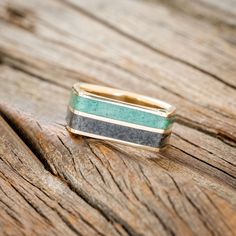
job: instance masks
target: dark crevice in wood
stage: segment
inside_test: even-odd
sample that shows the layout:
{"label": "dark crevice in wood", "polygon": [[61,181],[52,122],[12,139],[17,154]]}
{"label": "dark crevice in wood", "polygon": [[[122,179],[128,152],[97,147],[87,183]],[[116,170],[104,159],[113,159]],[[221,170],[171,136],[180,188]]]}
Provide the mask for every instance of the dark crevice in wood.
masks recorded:
{"label": "dark crevice in wood", "polygon": [[219,214],[218,214],[222,221],[226,227],[232,234],[233,236],[234,234],[234,233],[228,224],[229,223],[225,221],[224,217],[222,217],[222,213],[217,205],[217,204],[214,203],[214,202],[205,191],[201,191],[206,197],[209,201]]}
{"label": "dark crevice in wood", "polygon": [[[0,198],[0,202],[4,205],[5,205],[7,209],[4,210],[8,213],[8,214],[16,223],[18,225],[22,227],[23,225],[21,221],[17,218],[18,216],[19,218],[19,216],[12,206],[9,204],[8,204],[5,202]],[[2,188],[0,185],[0,189],[6,197],[10,199],[14,202],[14,200],[10,198]],[[17,216],[16,218],[16,214]],[[7,210],[8,209],[10,210]],[[11,211],[13,212],[10,212]]]}
{"label": "dark crevice in wood", "polygon": [[[173,236],[175,236],[176,235],[174,231],[170,228],[162,218],[162,216],[159,216],[156,211],[151,208],[150,207],[148,204],[140,199],[132,188],[131,189],[131,190],[137,201],[138,201],[144,206],[146,210],[156,218],[161,225],[162,227],[168,235]],[[162,200],[159,198],[158,196],[159,200]]]}
{"label": "dark crevice in wood", "polygon": [[[88,184],[93,188],[95,189],[93,185],[90,183],[89,182],[85,177],[80,168],[79,166],[77,169],[77,167],[74,154],[72,150],[69,150],[71,149],[67,146],[59,135],[57,135],[57,137],[61,143],[66,149],[69,153],[72,159],[73,165],[75,172],[76,173],[80,173],[81,176],[86,182]],[[61,125],[64,127],[65,127],[65,125]]]}
{"label": "dark crevice in wood", "polygon": [[[211,164],[206,162],[207,161],[202,160],[195,156],[183,150],[178,147],[174,146],[175,145],[170,144],[171,147],[189,156],[190,156],[196,160],[205,164],[205,165],[210,167],[220,172],[222,174],[214,175],[214,177],[220,179],[218,180],[224,181],[224,183],[229,185],[230,186],[234,188],[236,187],[236,177],[219,168],[220,167],[217,167]],[[228,181],[223,178],[222,177],[223,174],[228,180]]]}
{"label": "dark crevice in wood", "polygon": [[[0,189],[5,196],[13,202],[15,202],[15,199],[8,195],[6,191],[4,191],[4,190],[0,185]],[[4,182],[7,182],[7,179],[2,177],[4,176],[5,178],[4,172],[3,174],[1,170],[0,174],[1,172],[0,178],[4,180]],[[4,163],[4,161],[2,157],[0,156],[1,161]]]}
{"label": "dark crevice in wood", "polygon": [[[171,206],[175,213],[183,222],[185,224],[189,227],[190,227],[189,223],[180,215],[176,207],[175,203],[171,198],[170,194],[166,193],[167,197],[168,200]],[[198,236],[196,233],[192,232],[193,235]]]}
{"label": "dark crevice in wood", "polygon": [[39,199],[48,207],[54,212],[56,212],[59,217],[71,231],[75,233],[76,235],[81,236],[82,236],[81,232],[76,229],[70,221],[68,221],[68,219],[62,215],[59,211],[51,206],[38,195],[36,195],[38,199]]}
{"label": "dark crevice in wood", "polygon": [[34,205],[35,204],[22,193],[21,192],[18,188],[19,187],[15,187],[12,183],[11,186],[25,201],[29,204],[31,208],[35,210],[35,212],[41,216],[45,221],[46,223],[47,221],[47,224],[51,225],[51,222],[49,218],[43,213],[45,212],[42,212],[40,208]]}
{"label": "dark crevice in wood", "polygon": [[29,137],[25,134],[23,130],[15,124],[12,120],[7,117],[1,109],[1,106],[0,108],[0,114],[9,125],[23,141],[26,145],[40,161],[43,165],[45,169],[52,173],[53,173],[53,171],[50,166],[50,165],[46,159],[44,157],[40,151],[36,148],[34,144]]}
{"label": "dark crevice in wood", "polygon": [[[101,179],[105,186],[107,185],[106,181],[101,172],[99,169],[89,157],[88,159],[91,164],[96,170]],[[94,151],[87,140],[85,139],[87,138],[84,138],[84,142],[95,157],[101,162],[100,158],[98,156]],[[88,181],[84,176],[85,181],[88,182]],[[90,185],[94,188],[95,190],[94,186]]]}
{"label": "dark crevice in wood", "polygon": [[67,177],[63,172],[64,178],[69,188],[74,192],[88,204],[93,208],[97,210],[108,222],[112,222],[114,221],[120,224],[128,235],[135,236],[141,235],[131,226],[124,220],[119,217],[112,209],[95,199],[94,200],[92,196],[88,196],[88,194],[81,189],[79,192],[77,189],[74,188],[74,187],[70,182]]}
{"label": "dark crevice in wood", "polygon": [[227,160],[212,152],[208,150],[207,149],[200,146],[184,138],[178,134],[176,133],[174,133],[175,135],[184,141],[194,146],[195,147],[205,151],[212,155],[213,155],[218,158],[222,160],[230,165],[233,165],[231,166],[236,167],[236,164],[233,163],[228,161]]}
{"label": "dark crevice in wood", "polygon": [[[17,154],[14,149],[13,151],[12,149],[12,152],[16,158],[18,158]],[[20,158],[18,159],[21,164],[23,164],[23,162]]]}
{"label": "dark crevice in wood", "polygon": [[[104,236],[105,236],[102,232],[98,231],[98,230],[93,224],[88,221],[78,212],[78,214],[80,218],[84,223],[88,225],[88,227],[89,227],[94,231],[95,231],[97,235]],[[72,212],[67,209],[60,203],[57,204],[63,209],[71,214],[73,214]]]}
{"label": "dark crevice in wood", "polygon": [[75,172],[77,172],[76,164],[75,161],[74,156],[72,152],[68,146],[67,146],[59,135],[57,135],[57,137],[62,145],[63,145],[68,152],[71,157],[72,157],[73,165]]}
{"label": "dark crevice in wood", "polygon": [[37,120],[36,122],[37,126],[39,127],[42,132],[42,128],[39,122]]}
{"label": "dark crevice in wood", "polygon": [[118,235],[123,236],[121,235],[126,236],[128,236],[128,233],[127,235],[125,228],[124,230],[123,226],[115,222],[111,222],[114,228],[118,234]]}
{"label": "dark crevice in wood", "polygon": [[234,148],[236,148],[236,138],[235,140],[233,139],[228,139],[228,136],[223,134],[219,135],[221,136],[217,136],[219,140],[220,140],[225,144],[230,146]]}
{"label": "dark crevice in wood", "polygon": [[[151,210],[147,208],[147,204],[141,202],[137,195],[134,191],[132,187],[131,186],[130,191],[137,202],[138,202],[143,206],[146,211],[150,213],[154,218],[155,216],[155,218],[160,225],[162,229],[166,229],[165,228],[162,223],[163,222],[160,222],[158,217],[153,214],[153,212],[149,211]],[[152,231],[153,231],[153,229],[149,227],[149,230]]]}
{"label": "dark crevice in wood", "polygon": [[[170,212],[171,215],[174,211],[173,210],[173,209],[166,205],[166,204],[163,200],[160,195],[156,194],[158,195],[156,195],[159,201],[162,205],[164,208],[166,212]],[[171,229],[172,224],[170,224],[167,229],[167,230],[171,232],[171,235],[175,235],[175,231],[174,233],[173,229]],[[155,214],[158,214],[158,210],[157,212],[154,208],[153,211]]]}
{"label": "dark crevice in wood", "polygon": [[88,159],[91,164],[96,170],[98,174],[100,177],[100,178],[105,186],[107,185],[106,182],[106,181],[101,172],[97,166],[96,164],[95,166],[95,164],[90,158]]}
{"label": "dark crevice in wood", "polygon": [[155,197],[156,195],[156,194],[154,190],[150,181],[144,172],[144,171],[141,165],[138,165],[140,172],[143,176],[149,189],[152,193]]}
{"label": "dark crevice in wood", "polygon": [[[15,216],[13,212],[12,212],[8,209],[9,207],[10,206],[5,203],[0,199],[0,203],[1,203],[6,206],[6,209],[5,209],[1,207],[1,211],[5,211],[8,216],[13,219],[14,223],[22,229],[23,227],[22,221],[21,223],[18,218]],[[22,232],[21,233],[22,235]]]}
{"label": "dark crevice in wood", "polygon": [[185,196],[188,201],[196,211],[200,217],[199,218],[205,227],[209,232],[212,236],[215,236],[215,232],[209,227],[207,221],[204,220],[205,218],[201,210],[190,197],[187,196],[189,195],[185,195]]}
{"label": "dark crevice in wood", "polygon": [[108,173],[109,171],[110,176],[114,183],[117,187],[120,193],[129,201],[130,199],[128,195],[126,193],[122,188],[118,182],[115,178],[112,173],[113,172],[108,169],[110,168],[107,168]]}
{"label": "dark crevice in wood", "polygon": [[177,182],[172,175],[167,172],[166,173],[170,178],[174,184],[179,193],[182,194],[182,192],[180,188],[180,187]]}
{"label": "dark crevice in wood", "polygon": [[159,49],[132,35],[126,32],[114,25],[108,21],[99,17],[91,12],[73,3],[66,1],[58,0],[74,10],[76,10],[86,16],[92,19],[119,34],[151,50],[168,58],[183,64],[203,73],[204,74],[209,76],[212,78],[233,89],[236,89],[236,86],[229,83],[223,79],[216,75],[187,61],[185,61],[185,60],[170,54]]}
{"label": "dark crevice in wood", "polygon": [[[106,169],[114,183],[120,192],[124,197],[126,197],[127,200],[130,200],[128,195],[124,192],[122,188],[113,175],[111,170],[109,168],[111,167],[109,167]],[[94,149],[93,149],[88,141],[85,141],[92,153],[101,163],[102,165],[102,162],[99,156]],[[100,172],[100,171],[96,165],[89,159],[92,163],[99,173],[101,177],[102,178],[105,185],[106,185],[106,182],[103,176]]]}
{"label": "dark crevice in wood", "polygon": [[63,142],[62,138],[58,135],[57,136],[57,137],[63,146],[64,146],[71,156],[73,156],[72,152],[68,146]]}
{"label": "dark crevice in wood", "polygon": [[176,123],[183,125],[201,132],[212,137],[219,139],[227,145],[231,146],[232,147],[236,147],[236,137],[232,136],[230,137],[227,135],[226,135],[219,130],[217,134],[213,131],[212,132],[212,128],[204,125],[195,121],[193,121],[185,117],[180,116],[182,115],[177,114],[175,120]]}
{"label": "dark crevice in wood", "polygon": [[[47,191],[43,191],[45,190],[41,188],[35,184],[31,181],[28,180],[25,176],[21,175],[20,175],[24,180],[32,186],[39,190],[39,191],[49,198],[50,200],[55,201],[55,199],[54,199],[47,193],[45,192]],[[13,168],[16,172],[18,170],[16,170]],[[19,157],[18,161],[20,159]]]}
{"label": "dark crevice in wood", "polygon": [[96,191],[97,191],[95,187],[88,181],[80,168],[78,168],[78,172],[79,172],[83,180],[92,188]]}

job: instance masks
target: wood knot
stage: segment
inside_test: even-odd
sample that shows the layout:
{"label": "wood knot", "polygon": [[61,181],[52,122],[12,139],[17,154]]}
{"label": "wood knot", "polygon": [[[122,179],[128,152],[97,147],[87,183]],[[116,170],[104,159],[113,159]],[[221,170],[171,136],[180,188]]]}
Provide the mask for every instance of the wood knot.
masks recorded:
{"label": "wood knot", "polygon": [[29,31],[33,32],[35,31],[34,18],[34,13],[33,11],[19,6],[13,5],[9,5],[5,7],[6,13],[6,21],[7,21],[17,26]]}

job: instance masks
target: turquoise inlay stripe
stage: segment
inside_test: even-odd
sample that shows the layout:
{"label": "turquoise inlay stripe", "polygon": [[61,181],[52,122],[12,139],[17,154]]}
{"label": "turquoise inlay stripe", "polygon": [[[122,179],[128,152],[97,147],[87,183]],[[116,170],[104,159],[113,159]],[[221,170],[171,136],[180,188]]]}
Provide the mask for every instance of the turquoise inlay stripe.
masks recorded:
{"label": "turquoise inlay stripe", "polygon": [[147,112],[133,108],[126,107],[118,104],[114,104],[106,102],[107,101],[96,100],[92,98],[85,97],[79,96],[72,92],[70,102],[70,106],[74,109],[83,112],[95,115],[112,119],[126,122],[134,124],[141,125],[154,128],[162,129],[166,129],[170,128],[170,127],[173,122],[173,118],[168,118],[160,116],[159,115]]}

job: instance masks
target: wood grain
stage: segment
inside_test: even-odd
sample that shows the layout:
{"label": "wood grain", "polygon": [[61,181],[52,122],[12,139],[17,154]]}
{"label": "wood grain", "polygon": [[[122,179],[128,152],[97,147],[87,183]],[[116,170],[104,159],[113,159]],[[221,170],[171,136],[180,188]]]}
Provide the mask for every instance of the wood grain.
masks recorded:
{"label": "wood grain", "polygon": [[11,128],[7,124],[1,117],[0,124],[1,140],[0,167],[1,195],[0,199],[1,207],[1,218],[0,222],[1,227],[0,231],[2,235],[36,234],[39,235],[78,235],[82,234],[97,235],[105,234],[114,235],[119,235],[112,223],[107,221],[99,212],[88,204],[70,188],[67,184],[51,174]]}
{"label": "wood grain", "polygon": [[[73,1],[2,0],[0,4],[0,72],[0,109],[2,117],[0,121],[0,213],[0,233],[4,235],[203,235],[236,235],[236,95],[235,90],[236,84],[235,57],[236,48],[233,38],[235,34],[235,4],[231,1],[188,1],[184,0],[170,1]],[[102,84],[146,94],[171,102],[177,106],[177,119],[169,146],[164,152],[155,153],[98,140],[71,135],[66,131],[64,119],[71,85],[78,80]]]}

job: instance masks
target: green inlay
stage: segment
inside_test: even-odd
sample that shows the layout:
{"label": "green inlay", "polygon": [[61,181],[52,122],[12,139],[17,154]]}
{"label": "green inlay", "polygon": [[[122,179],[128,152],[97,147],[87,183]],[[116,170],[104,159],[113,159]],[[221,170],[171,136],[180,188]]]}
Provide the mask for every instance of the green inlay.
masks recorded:
{"label": "green inlay", "polygon": [[125,107],[121,105],[117,104],[112,104],[105,101],[99,101],[92,98],[85,97],[79,96],[72,92],[70,102],[70,106],[74,109],[83,112],[95,115],[112,119],[126,122],[149,127],[161,129],[167,129],[171,126],[173,122],[173,118],[168,118],[164,117],[151,113],[133,108]]}

